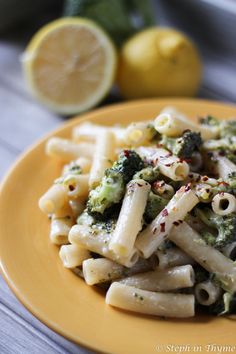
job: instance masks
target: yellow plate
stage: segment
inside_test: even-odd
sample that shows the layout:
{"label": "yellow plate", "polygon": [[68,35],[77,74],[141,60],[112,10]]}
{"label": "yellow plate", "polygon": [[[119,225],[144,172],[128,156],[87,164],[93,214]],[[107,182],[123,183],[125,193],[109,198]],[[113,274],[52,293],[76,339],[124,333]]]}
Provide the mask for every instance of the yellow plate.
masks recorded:
{"label": "yellow plate", "polygon": [[2,272],[9,285],[16,295],[29,310],[44,323],[62,335],[80,344],[103,352],[133,354],[144,353],[171,352],[171,345],[189,345],[192,349],[188,352],[194,352],[193,345],[201,346],[201,352],[206,352],[208,344],[235,345],[235,326],[232,319],[201,316],[187,320],[165,320],[148,316],[139,315],[115,309],[105,304],[103,294],[93,288],[86,285],[68,269],[63,268],[58,255],[58,248],[50,243],[48,238],[49,222],[38,208],[38,199],[49,186],[60,171],[60,164],[53,159],[46,157],[44,153],[44,146],[48,137],[53,136],[69,137],[72,127],[87,119],[99,124],[127,123],[137,120],[152,119],[165,105],[174,105],[188,115],[194,117],[204,114],[209,113],[221,118],[236,116],[236,107],[200,100],[164,99],[160,100],[147,100],[110,106],[87,114],[82,118],[75,118],[43,139],[21,157],[3,182],[0,197],[0,251]]}

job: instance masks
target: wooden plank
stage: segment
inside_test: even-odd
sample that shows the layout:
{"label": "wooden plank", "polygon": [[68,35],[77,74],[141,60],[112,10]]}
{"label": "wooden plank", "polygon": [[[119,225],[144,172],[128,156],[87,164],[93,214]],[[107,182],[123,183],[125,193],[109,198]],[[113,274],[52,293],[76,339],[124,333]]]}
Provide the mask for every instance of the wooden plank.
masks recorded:
{"label": "wooden plank", "polygon": [[0,124],[1,140],[7,143],[11,146],[21,151],[30,145],[46,132],[51,130],[56,127],[61,123],[63,123],[63,118],[56,116],[43,107],[31,100],[27,100],[21,97],[16,93],[7,88],[0,86],[0,99],[1,115]]}
{"label": "wooden plank", "polygon": [[88,354],[92,352],[81,347],[65,339],[48,328],[27,311],[18,301],[9,289],[2,277],[0,277],[0,291],[1,295],[0,302],[0,351],[1,353],[28,354],[26,353],[45,354],[55,353],[62,354],[66,353],[81,354]]}

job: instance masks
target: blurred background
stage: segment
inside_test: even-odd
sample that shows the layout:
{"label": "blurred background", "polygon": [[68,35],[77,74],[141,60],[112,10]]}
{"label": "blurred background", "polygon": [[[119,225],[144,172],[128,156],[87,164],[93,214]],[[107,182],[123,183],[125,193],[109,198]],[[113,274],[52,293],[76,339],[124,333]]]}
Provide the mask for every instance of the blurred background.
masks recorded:
{"label": "blurred background", "polygon": [[[53,129],[69,118],[44,106],[39,98],[33,96],[27,86],[28,78],[24,76],[22,68],[23,54],[30,40],[40,28],[51,21],[64,16],[77,16],[91,19],[102,27],[115,44],[118,61],[119,73],[123,71],[124,82],[114,80],[105,98],[90,108],[122,101],[132,98],[172,96],[190,96],[217,100],[236,104],[236,0],[64,0],[0,0],[0,105],[1,109],[0,122],[0,179],[19,154],[46,132]],[[47,328],[24,309],[10,292],[1,278],[0,283],[2,296],[0,302],[1,308],[0,312],[1,328],[0,343],[1,353],[80,353],[85,352]],[[181,73],[179,82],[174,76],[169,80],[168,71],[162,70],[155,53],[155,48],[148,48],[148,40],[133,36],[147,28],[155,26],[157,31],[163,26],[181,31],[187,36],[183,41],[187,49],[183,59],[188,64],[188,74]],[[139,70],[145,73],[149,63],[152,72],[140,76],[140,86],[144,91],[128,90],[128,85],[138,78],[131,76],[126,72],[128,64],[132,66],[131,54],[139,63]],[[170,58],[166,68],[171,64],[176,65],[176,73],[179,69],[176,57],[169,56],[168,47],[175,47],[176,39],[172,32],[167,32],[163,58]],[[145,91],[144,79],[151,80],[152,73],[161,79],[155,81],[151,91]],[[172,86],[168,86],[168,80],[172,82],[177,80],[175,93]],[[179,88],[183,82],[187,88],[184,92]],[[125,57],[123,49],[124,45],[130,55]],[[193,77],[195,77],[194,88],[189,89]],[[162,91],[165,82],[166,90]],[[194,45],[188,43],[193,40]]]}
{"label": "blurred background", "polygon": [[[4,157],[0,165],[0,178],[14,160],[16,156],[39,137],[62,122],[66,118],[45,107],[37,98],[33,98],[27,86],[27,79],[23,76],[22,65],[22,55],[30,39],[45,24],[55,19],[68,15],[92,18],[97,23],[111,36],[119,55],[122,46],[126,45],[127,39],[132,38],[134,34],[150,26],[160,27],[165,26],[182,31],[194,42],[200,55],[203,70],[199,88],[197,83],[196,92],[184,93],[180,92],[179,96],[193,96],[235,103],[236,97],[236,0],[75,0],[0,0],[0,103],[1,107],[0,128],[0,155]],[[121,93],[115,82],[107,96],[98,104],[103,105],[128,99]],[[144,92],[143,97],[159,97],[159,91],[155,94],[150,95]],[[164,96],[173,96],[172,91],[167,89]],[[127,82],[134,80],[124,73]],[[138,98],[141,96],[134,93],[133,98]],[[186,84],[191,78],[185,77]],[[163,80],[159,82],[157,86],[163,84]],[[192,71],[194,75],[195,70],[193,65]],[[158,68],[158,61],[155,67]]]}

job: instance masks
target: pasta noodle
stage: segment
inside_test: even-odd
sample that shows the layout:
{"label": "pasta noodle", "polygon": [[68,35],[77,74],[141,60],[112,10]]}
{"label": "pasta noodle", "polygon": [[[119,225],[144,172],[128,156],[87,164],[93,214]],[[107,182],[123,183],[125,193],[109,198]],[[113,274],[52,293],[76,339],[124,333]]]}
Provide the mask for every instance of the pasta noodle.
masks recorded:
{"label": "pasta noodle", "polygon": [[50,233],[50,238],[51,242],[58,245],[67,244],[68,242],[68,235],[73,224],[73,222],[72,218],[68,216],[69,217],[63,217],[59,218],[55,217],[52,218]]}
{"label": "pasta noodle", "polygon": [[74,244],[69,244],[71,245],[65,245],[61,246],[59,253],[59,255],[63,263],[63,266],[67,268],[74,268],[80,266],[83,262],[84,261],[90,257],[90,252],[87,250],[79,246]]}
{"label": "pasta noodle", "polygon": [[233,261],[229,259],[216,249],[206,244],[204,240],[200,236],[197,232],[192,229],[187,223],[183,222],[182,224],[173,227],[168,237],[188,254],[197,262],[204,268],[209,272],[216,274],[216,275],[222,283],[225,289],[229,289],[231,291],[236,291],[236,268]]}
{"label": "pasta noodle", "polygon": [[80,200],[72,199],[68,201],[73,215],[76,219],[84,210],[86,206],[84,200]]}
{"label": "pasta noodle", "polygon": [[63,184],[67,191],[68,196],[72,198],[83,197],[88,195],[89,191],[89,175],[69,175],[64,179]]}
{"label": "pasta noodle", "polygon": [[219,298],[221,294],[221,290],[219,286],[215,285],[212,281],[208,280],[197,284],[195,287],[195,293],[196,299],[200,304],[205,306],[209,306],[215,303]]}
{"label": "pasta noodle", "polygon": [[135,245],[140,252],[143,257],[147,258],[157,250],[157,248],[163,241],[167,236],[173,225],[177,222],[182,221],[190,210],[198,203],[198,199],[189,186],[185,187],[181,187],[167,205],[165,209],[153,220],[153,222],[145,228],[138,237]]}
{"label": "pasta noodle", "polygon": [[139,289],[116,282],[114,282],[110,287],[106,295],[106,303],[113,306],[127,310],[147,314],[168,317],[190,317],[194,316],[194,295],[162,293],[153,292]]}
{"label": "pasta noodle", "polygon": [[156,255],[158,260],[158,268],[162,269],[170,267],[180,266],[190,264],[194,264],[195,262],[191,257],[184,252],[178,248],[171,248],[163,251],[159,250],[156,251]]}
{"label": "pasta noodle", "polygon": [[151,141],[154,135],[153,133],[154,127],[153,129],[150,123],[151,122],[138,122],[134,123],[131,123],[126,129],[124,135],[124,139],[127,143],[127,144],[135,147],[137,146],[144,145]]}
{"label": "pasta noodle", "polygon": [[226,215],[228,214],[236,211],[236,199],[232,194],[226,193],[222,193],[215,195],[212,201],[212,208],[215,213],[219,215]]}
{"label": "pasta noodle", "polygon": [[165,181],[161,180],[162,181],[157,181],[152,184],[152,190],[154,193],[164,197],[164,198],[168,198],[166,199],[173,197],[174,193],[175,195],[175,191],[174,189],[171,185],[166,183]]}
{"label": "pasta noodle", "polygon": [[164,111],[159,115],[157,117],[154,122],[155,129],[160,133],[165,135],[174,137],[182,134],[187,129],[200,132],[203,139],[208,139],[215,138],[219,134],[219,130],[212,127],[204,126],[200,126],[188,120],[187,117],[175,110],[175,111],[169,109]]}
{"label": "pasta noodle", "polygon": [[155,268],[156,264],[156,258],[145,260],[140,258],[131,268],[127,268],[111,260],[104,258],[97,258],[95,259],[91,258],[83,261],[83,271],[85,280],[88,285],[92,285],[100,283],[114,280],[122,277],[131,275],[150,270]]}
{"label": "pasta noodle", "polygon": [[[93,142],[97,139],[96,138],[101,132],[104,128],[102,126],[88,122],[85,122],[75,127],[72,132],[72,136],[74,140],[79,142],[82,141],[89,141]],[[116,142],[116,145],[119,146],[125,145],[124,134],[125,129],[117,126],[113,127],[105,127],[114,134]]]}
{"label": "pasta noodle", "polygon": [[114,159],[114,152],[115,148],[114,143],[114,136],[112,132],[106,129],[103,129],[98,136],[96,140],[94,156],[89,178],[89,185],[91,189],[97,186],[101,180],[106,169],[110,167],[112,162]]}
{"label": "pasta noodle", "polygon": [[67,195],[66,190],[63,185],[58,184],[54,184],[39,200],[39,208],[44,212],[47,214],[51,214],[56,212],[57,210],[63,208],[67,201]]}
{"label": "pasta noodle", "polygon": [[87,143],[82,143],[78,144],[66,139],[64,139],[55,137],[49,139],[46,146],[46,154],[50,156],[57,157],[64,161],[70,161],[75,159],[81,156],[88,158],[92,157],[94,152],[94,148],[93,144]]}
{"label": "pasta noodle", "polygon": [[137,288],[145,290],[158,292],[158,291],[162,292],[166,292],[177,289],[191,287],[194,285],[194,273],[193,269],[191,265],[185,265],[177,267],[164,269],[157,269],[153,271],[142,273],[125,278],[119,281],[120,283]]}
{"label": "pasta noodle", "polygon": [[139,231],[142,229],[142,216],[144,212],[149,191],[150,191],[150,184],[143,180],[139,179],[137,180],[132,180],[127,186],[126,194],[124,198],[122,206],[116,226],[110,242],[109,247],[117,256],[129,256],[133,250],[135,241]]}
{"label": "pasta noodle", "polygon": [[229,174],[236,172],[236,165],[232,162],[226,157],[222,156],[215,156],[215,162],[216,160],[215,168],[215,172],[224,180],[228,178]]}
{"label": "pasta noodle", "polygon": [[233,260],[234,261],[236,261],[236,241],[233,242],[225,246],[222,251],[225,256]]}
{"label": "pasta noodle", "polygon": [[92,229],[89,229],[89,227],[84,225],[74,225],[71,229],[69,235],[69,241],[73,244],[77,244],[82,246],[88,249],[93,252],[97,253],[101,255],[117,262],[118,263],[128,267],[132,267],[136,263],[138,259],[138,253],[136,249],[133,249],[132,253],[125,257],[118,257],[109,249],[109,245],[111,237],[109,233],[102,232],[98,235],[94,235]]}
{"label": "pasta noodle", "polygon": [[188,176],[189,172],[189,167],[186,161],[182,161],[182,160],[175,156],[165,149],[161,148],[151,149],[142,147],[142,148],[136,150],[139,152],[144,156],[150,159],[153,163],[155,165],[159,167],[161,173],[165,176],[166,176],[175,181],[179,181],[183,180]]}

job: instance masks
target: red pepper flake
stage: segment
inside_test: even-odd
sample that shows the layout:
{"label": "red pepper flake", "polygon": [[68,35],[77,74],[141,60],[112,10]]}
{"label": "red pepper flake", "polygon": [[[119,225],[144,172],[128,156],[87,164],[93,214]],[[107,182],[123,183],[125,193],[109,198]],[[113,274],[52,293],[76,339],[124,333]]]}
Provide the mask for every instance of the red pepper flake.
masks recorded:
{"label": "red pepper flake", "polygon": [[169,167],[173,165],[175,163],[173,162],[171,163],[165,164],[166,167]]}
{"label": "red pepper flake", "polygon": [[165,232],[165,222],[161,223],[160,222],[161,229],[160,230],[161,232]]}
{"label": "red pepper flake", "polygon": [[179,226],[179,222],[178,221],[174,221],[173,223],[175,226]]}
{"label": "red pepper flake", "polygon": [[192,159],[188,158],[189,159],[185,158],[187,159],[179,158],[178,162],[183,163],[183,162],[190,163],[192,162]]}
{"label": "red pepper flake", "polygon": [[217,182],[218,187],[220,185],[226,186],[228,186],[230,185],[226,182],[222,181],[221,182]]}
{"label": "red pepper flake", "polygon": [[209,179],[208,176],[206,176],[202,177],[203,182],[204,181],[207,181]]}
{"label": "red pepper flake", "polygon": [[221,150],[220,150],[218,154],[220,155],[218,156],[225,156],[225,151]]}
{"label": "red pepper flake", "polygon": [[201,178],[200,174],[196,179],[196,182],[199,182]]}
{"label": "red pepper flake", "polygon": [[129,150],[124,150],[123,152],[125,157],[128,158],[129,158],[130,155]]}
{"label": "red pepper flake", "polygon": [[191,189],[191,187],[190,189],[191,185],[189,182],[185,187],[184,191],[187,192]]}
{"label": "red pepper flake", "polygon": [[163,217],[169,216],[168,215],[168,210],[165,208],[164,208],[161,214]]}

